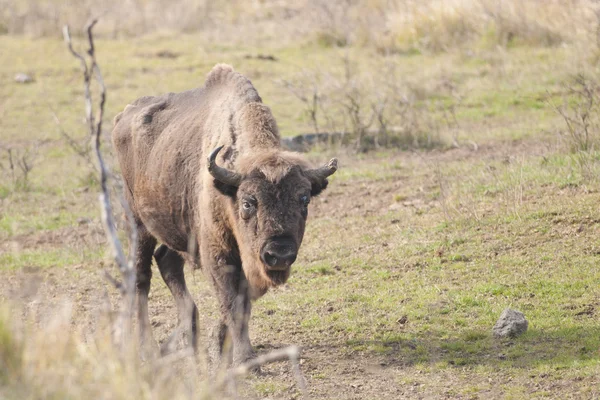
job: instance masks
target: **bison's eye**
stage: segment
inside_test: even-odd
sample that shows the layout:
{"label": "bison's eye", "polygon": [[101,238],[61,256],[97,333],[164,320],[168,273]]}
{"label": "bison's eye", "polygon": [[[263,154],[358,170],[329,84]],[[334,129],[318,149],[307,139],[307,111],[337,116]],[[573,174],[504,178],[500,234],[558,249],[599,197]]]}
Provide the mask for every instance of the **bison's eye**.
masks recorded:
{"label": "bison's eye", "polygon": [[255,198],[253,197],[246,197],[241,200],[241,212],[242,218],[246,219],[251,217],[254,213],[256,210],[256,206],[257,202]]}
{"label": "bison's eye", "polygon": [[309,196],[305,195],[300,198],[301,203],[305,206],[308,206],[309,202],[310,204],[310,200]]}

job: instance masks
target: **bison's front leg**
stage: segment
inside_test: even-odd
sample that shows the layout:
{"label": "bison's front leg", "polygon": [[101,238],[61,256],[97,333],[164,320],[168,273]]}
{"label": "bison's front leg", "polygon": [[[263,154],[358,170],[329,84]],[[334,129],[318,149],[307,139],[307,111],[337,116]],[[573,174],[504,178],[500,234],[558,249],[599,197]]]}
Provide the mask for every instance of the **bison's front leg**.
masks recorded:
{"label": "bison's front leg", "polygon": [[179,316],[179,324],[184,336],[190,335],[190,344],[195,350],[197,347],[197,337],[198,311],[193,299],[187,288],[184,273],[184,260],[176,251],[169,249],[164,243],[155,251],[154,256],[162,277],[173,296],[176,302]]}
{"label": "bison's front leg", "polygon": [[231,340],[232,361],[233,365],[238,365],[254,357],[255,355],[250,342],[248,328],[248,324],[251,312],[251,304],[247,282],[241,267],[225,261],[225,257],[217,258],[213,268],[207,268],[212,280],[220,306],[221,319],[215,335],[215,345],[222,358],[227,348],[227,337]]}

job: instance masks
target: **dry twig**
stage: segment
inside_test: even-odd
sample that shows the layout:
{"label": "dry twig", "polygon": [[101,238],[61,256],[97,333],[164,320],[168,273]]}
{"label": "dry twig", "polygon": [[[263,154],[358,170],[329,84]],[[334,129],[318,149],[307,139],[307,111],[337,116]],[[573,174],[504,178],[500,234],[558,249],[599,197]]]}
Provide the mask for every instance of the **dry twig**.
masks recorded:
{"label": "dry twig", "polygon": [[67,143],[75,153],[85,160],[92,170],[96,171],[96,166],[90,154],[89,149],[85,144],[80,143],[68,133],[65,130],[62,126],[61,122],[55,110],[51,109],[51,113],[54,120],[58,128],[61,135],[66,141]]}
{"label": "dry twig", "polygon": [[[88,63],[83,55],[74,50],[68,26],[64,26],[63,31],[64,39],[72,55],[80,61],[83,73],[86,119],[92,145],[99,167],[101,190],[99,197],[101,210],[101,219],[116,263],[122,276],[123,282],[119,282],[110,276],[109,281],[121,292],[124,302],[121,316],[122,320],[117,323],[115,328],[120,329],[122,334],[129,330],[124,328],[131,320],[133,305],[135,297],[135,272],[134,263],[135,249],[131,249],[129,258],[127,258],[117,234],[107,181],[110,174],[106,165],[100,149],[103,117],[106,98],[106,89],[100,69],[97,63],[92,30],[97,22],[96,18],[85,27],[89,46],[87,51]],[[96,117],[93,113],[93,102],[91,90],[92,77],[98,83],[100,90]],[[135,244],[137,233],[127,203],[123,199],[123,203],[130,222],[130,242]],[[107,277],[111,275],[106,272]]]}
{"label": "dry twig", "polygon": [[2,151],[2,155],[5,155],[8,166],[6,168],[0,163],[0,170],[8,169],[13,184],[15,188],[20,188],[25,189],[29,187],[29,175],[36,163],[40,146],[45,142],[41,141],[37,141],[28,147],[18,147],[4,146],[0,145],[0,150]]}
{"label": "dry twig", "polygon": [[308,398],[308,394],[305,379],[302,374],[299,365],[300,349],[296,346],[289,346],[285,348],[276,350],[260,356],[234,368],[230,369],[226,375],[218,382],[217,387],[221,388],[234,382],[237,378],[245,376],[258,367],[274,362],[288,360],[291,362],[293,372],[299,388],[304,398]]}

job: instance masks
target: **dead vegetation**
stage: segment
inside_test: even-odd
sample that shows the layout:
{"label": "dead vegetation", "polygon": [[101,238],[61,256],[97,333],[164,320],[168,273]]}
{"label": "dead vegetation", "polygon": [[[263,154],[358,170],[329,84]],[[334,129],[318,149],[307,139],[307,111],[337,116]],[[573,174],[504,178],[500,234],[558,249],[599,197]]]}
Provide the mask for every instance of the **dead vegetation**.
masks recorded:
{"label": "dead vegetation", "polygon": [[[56,0],[37,1],[29,0],[1,0],[0,5],[0,32],[40,36],[55,35],[66,22],[75,25],[79,21],[102,15],[104,23],[102,33],[113,37],[142,35],[159,31],[184,32],[202,31],[207,35],[229,41],[258,41],[262,38],[275,37],[279,40],[309,38],[322,46],[339,47],[362,45],[375,46],[381,53],[423,51],[445,51],[475,43],[485,46],[509,46],[521,44],[547,46],[554,46],[566,43],[577,43],[587,46],[596,44],[598,28],[598,3],[592,0],[506,0],[501,2],[489,0],[431,0],[425,1],[403,0],[307,0],[291,3],[278,0],[256,1],[229,0],[220,2],[182,0],[170,1],[163,0],[150,2],[136,1],[119,2],[112,0],[100,4],[88,0],[71,4]],[[256,24],[260,24],[261,30],[255,29]]]}
{"label": "dead vegetation", "polygon": [[[29,177],[36,164],[39,154],[39,148],[43,144],[39,141],[29,145],[18,146],[0,145],[0,171],[3,171],[3,176],[10,177],[9,179],[12,190],[19,191],[27,191],[30,187],[30,182]],[[0,179],[0,184],[3,182]]]}
{"label": "dead vegetation", "polygon": [[558,131],[564,148],[570,153],[574,163],[588,181],[598,180],[598,147],[600,143],[600,87],[595,79],[591,76],[581,73],[574,76],[563,84],[564,92],[561,104],[555,104],[550,95],[547,102],[562,119],[564,123],[563,128]]}
{"label": "dead vegetation", "polygon": [[[429,98],[424,84],[416,85],[410,83],[398,73],[396,61],[388,60],[377,60],[360,69],[359,64],[350,54],[344,54],[337,62],[338,67],[325,72],[316,69],[303,71],[290,80],[284,80],[279,83],[301,101],[304,114],[308,117],[316,135],[322,135],[320,142],[329,145],[336,143],[351,147],[358,153],[381,148],[430,149],[446,146],[448,142],[446,133],[457,124],[454,114],[455,102],[440,108]],[[458,144],[454,138],[453,143]]]}
{"label": "dead vegetation", "polygon": [[550,98],[549,101],[554,110],[561,116],[565,124],[565,130],[560,132],[569,150],[573,152],[584,152],[597,150],[597,146],[600,141],[600,87],[595,80],[583,74],[578,74],[572,78],[570,82],[565,83],[565,92],[562,104],[555,105]]}

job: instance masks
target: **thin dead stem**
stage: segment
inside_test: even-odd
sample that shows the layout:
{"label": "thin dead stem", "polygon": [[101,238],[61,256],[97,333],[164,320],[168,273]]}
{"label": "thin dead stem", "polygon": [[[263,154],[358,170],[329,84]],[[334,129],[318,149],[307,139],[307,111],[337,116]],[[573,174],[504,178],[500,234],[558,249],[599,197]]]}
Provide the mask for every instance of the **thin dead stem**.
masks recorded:
{"label": "thin dead stem", "polygon": [[289,360],[298,386],[304,398],[309,399],[305,379],[301,372],[299,365],[300,349],[296,346],[289,346],[285,348],[276,350],[255,358],[237,367],[230,369],[226,375],[218,382],[217,387],[222,387],[233,384],[236,379],[248,375],[252,370],[270,363],[281,361]]}
{"label": "thin dead stem", "polygon": [[[64,26],[63,31],[64,40],[71,54],[80,61],[83,74],[85,102],[85,114],[93,150],[99,166],[101,190],[99,197],[101,212],[101,220],[105,229],[107,239],[110,244],[114,259],[120,271],[123,281],[119,282],[106,271],[106,275],[109,281],[120,291],[124,302],[122,307],[121,320],[115,324],[121,343],[125,343],[123,335],[130,331],[130,326],[135,295],[135,271],[134,266],[135,248],[130,253],[129,259],[126,257],[121,242],[118,238],[108,185],[109,171],[104,160],[101,150],[101,143],[102,125],[106,100],[106,88],[96,57],[93,35],[93,29],[97,22],[95,18],[86,27],[88,45],[87,56],[89,60],[89,65],[84,56],[74,50],[68,26]],[[135,225],[132,220],[131,213],[126,201],[121,199],[130,222],[130,242],[135,244],[137,233]],[[93,103],[91,87],[92,77],[96,81],[100,89],[96,117],[93,113]]]}

